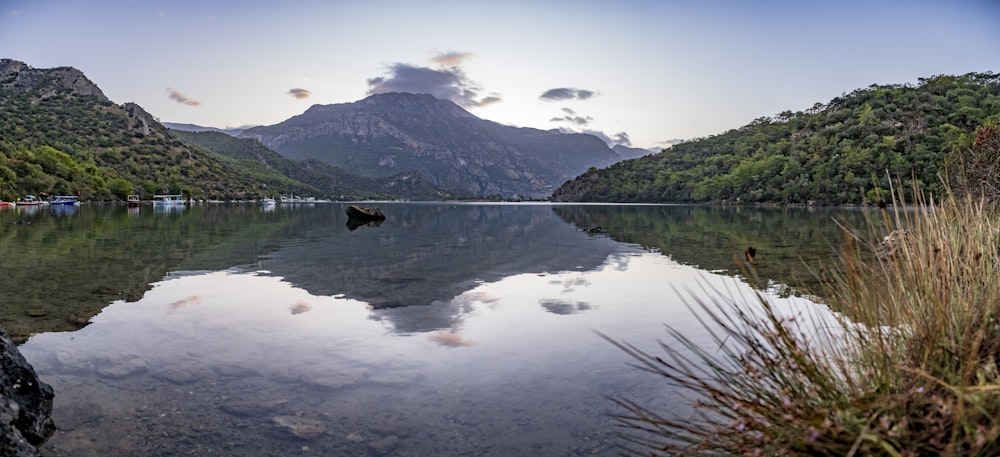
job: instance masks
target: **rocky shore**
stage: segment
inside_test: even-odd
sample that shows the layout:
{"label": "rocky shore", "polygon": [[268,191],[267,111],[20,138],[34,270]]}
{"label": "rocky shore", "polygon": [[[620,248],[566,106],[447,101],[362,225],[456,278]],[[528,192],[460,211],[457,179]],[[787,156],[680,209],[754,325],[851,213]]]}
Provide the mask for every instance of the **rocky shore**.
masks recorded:
{"label": "rocky shore", "polygon": [[41,445],[52,435],[56,428],[51,416],[54,393],[52,387],[40,381],[33,368],[23,357],[7,332],[0,327],[0,455],[14,457],[39,456],[37,447]]}

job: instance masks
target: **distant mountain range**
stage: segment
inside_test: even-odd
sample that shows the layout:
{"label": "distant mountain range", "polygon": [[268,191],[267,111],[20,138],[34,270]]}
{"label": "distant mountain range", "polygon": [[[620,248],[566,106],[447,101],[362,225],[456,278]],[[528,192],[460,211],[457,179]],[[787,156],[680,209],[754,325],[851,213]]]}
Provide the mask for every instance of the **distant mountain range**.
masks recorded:
{"label": "distant mountain range", "polygon": [[282,155],[297,160],[314,159],[370,176],[387,176],[406,171],[419,170],[429,184],[457,196],[509,198],[547,198],[555,188],[592,167],[605,167],[623,158],[595,136],[507,126],[479,118],[449,101],[438,99],[426,94],[387,93],[374,95],[353,103],[314,105],[302,114],[275,125],[249,128],[239,135],[243,138],[253,138]]}
{"label": "distant mountain range", "polygon": [[223,128],[207,127],[194,124],[184,123],[161,122],[162,125],[170,129],[175,130],[189,132],[217,132],[226,134],[232,136],[239,136],[244,131],[252,126],[247,126],[232,128]]}
{"label": "distant mountain range", "polygon": [[661,152],[661,150],[656,150],[636,148],[619,144],[612,147],[612,150],[623,160],[636,158]]}
{"label": "distant mountain range", "polygon": [[128,194],[181,193],[193,198],[258,198],[265,194],[290,193],[336,198],[446,199],[451,198],[547,198],[553,189],[591,167],[604,167],[623,158],[595,136],[505,126],[475,117],[451,102],[424,95],[398,93],[375,95],[354,103],[313,106],[304,113],[276,125],[239,129],[219,129],[188,124],[162,123],[133,102],[117,106],[80,71],[69,67],[38,69],[12,59],[0,59],[0,200],[14,199],[26,194],[78,194],[84,199],[121,200]]}

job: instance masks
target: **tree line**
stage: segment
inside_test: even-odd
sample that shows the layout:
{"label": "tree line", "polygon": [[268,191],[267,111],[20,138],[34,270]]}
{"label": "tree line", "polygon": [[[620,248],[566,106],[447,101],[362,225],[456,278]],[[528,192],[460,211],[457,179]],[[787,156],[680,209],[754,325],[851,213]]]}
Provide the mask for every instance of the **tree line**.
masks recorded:
{"label": "tree line", "polygon": [[771,117],[761,117],[738,129],[672,146],[658,154],[620,162],[604,169],[593,168],[554,191],[553,201],[771,203],[788,204],[864,204],[888,198],[890,182],[901,182],[904,193],[915,187],[936,194],[943,190],[943,180],[957,179],[956,157],[972,154],[977,128],[988,129],[1000,119],[1000,75],[988,72],[956,76],[946,75],[918,79],[918,84],[872,85],[835,98],[826,104],[818,103],[804,111],[786,111]]}

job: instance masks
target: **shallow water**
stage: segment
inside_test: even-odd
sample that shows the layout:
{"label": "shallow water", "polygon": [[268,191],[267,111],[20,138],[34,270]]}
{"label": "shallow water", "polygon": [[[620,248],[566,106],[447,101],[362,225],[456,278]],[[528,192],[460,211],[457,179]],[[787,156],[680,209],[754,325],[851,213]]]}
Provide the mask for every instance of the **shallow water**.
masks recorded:
{"label": "shallow water", "polygon": [[[20,350],[56,392],[54,418],[60,430],[42,448],[44,456],[132,455],[333,456],[522,455],[617,455],[619,443],[607,415],[615,410],[605,396],[625,396],[682,415],[688,408],[664,383],[627,366],[628,358],[598,336],[595,330],[651,350],[664,335],[663,324],[690,330],[696,341],[706,341],[679,294],[696,294],[706,286],[737,296],[748,296],[752,290],[737,276],[720,275],[690,266],[736,256],[745,239],[720,237],[714,250],[705,247],[703,235],[728,224],[706,208],[442,204],[378,204],[389,217],[381,226],[349,230],[341,204],[264,210],[242,206],[198,207],[171,214],[154,213],[150,207],[122,216],[123,208],[81,207],[74,219],[36,219],[30,229],[46,230],[44,237],[17,233],[2,238],[26,251],[39,239],[108,237],[120,246],[132,240],[142,246],[139,260],[125,249],[94,250],[93,243],[71,242],[62,251],[90,257],[89,263],[156,264],[145,273],[161,276],[123,288],[142,291],[110,301],[79,330],[35,332]],[[830,215],[763,210],[731,233],[784,232],[760,228],[762,223],[825,228]],[[771,298],[793,309],[818,306],[801,298]],[[4,232],[30,230],[0,212]],[[660,243],[619,242],[630,237],[656,238]],[[695,233],[682,231],[686,221],[699,221]],[[34,244],[35,255],[48,258],[43,244]],[[779,243],[769,238],[756,237],[760,247]],[[815,240],[800,248],[820,252]],[[58,300],[80,300],[80,296],[55,295]]]}

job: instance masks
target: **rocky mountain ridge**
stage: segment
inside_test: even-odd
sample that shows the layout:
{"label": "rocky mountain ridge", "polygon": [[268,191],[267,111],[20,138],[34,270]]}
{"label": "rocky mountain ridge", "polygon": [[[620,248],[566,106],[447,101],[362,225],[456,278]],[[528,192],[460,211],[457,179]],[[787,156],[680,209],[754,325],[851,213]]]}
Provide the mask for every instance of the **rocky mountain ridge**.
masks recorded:
{"label": "rocky mountain ridge", "polygon": [[108,100],[102,91],[79,70],[71,67],[61,67],[49,69],[36,69],[22,62],[3,57],[0,61],[0,89],[12,90],[21,92],[34,91],[39,92],[42,98],[48,98],[60,93],[69,92],[78,95],[90,95],[102,100]]}
{"label": "rocky mountain ridge", "polygon": [[419,170],[432,185],[458,196],[514,198],[547,198],[555,188],[591,167],[604,167],[621,160],[620,156],[596,136],[507,126],[479,118],[451,102],[425,94],[386,93],[373,95],[353,103],[312,106],[302,114],[275,125],[250,128],[239,135],[244,138],[254,138],[284,156],[298,160],[317,159],[358,173],[374,176],[390,176],[404,171]]}

